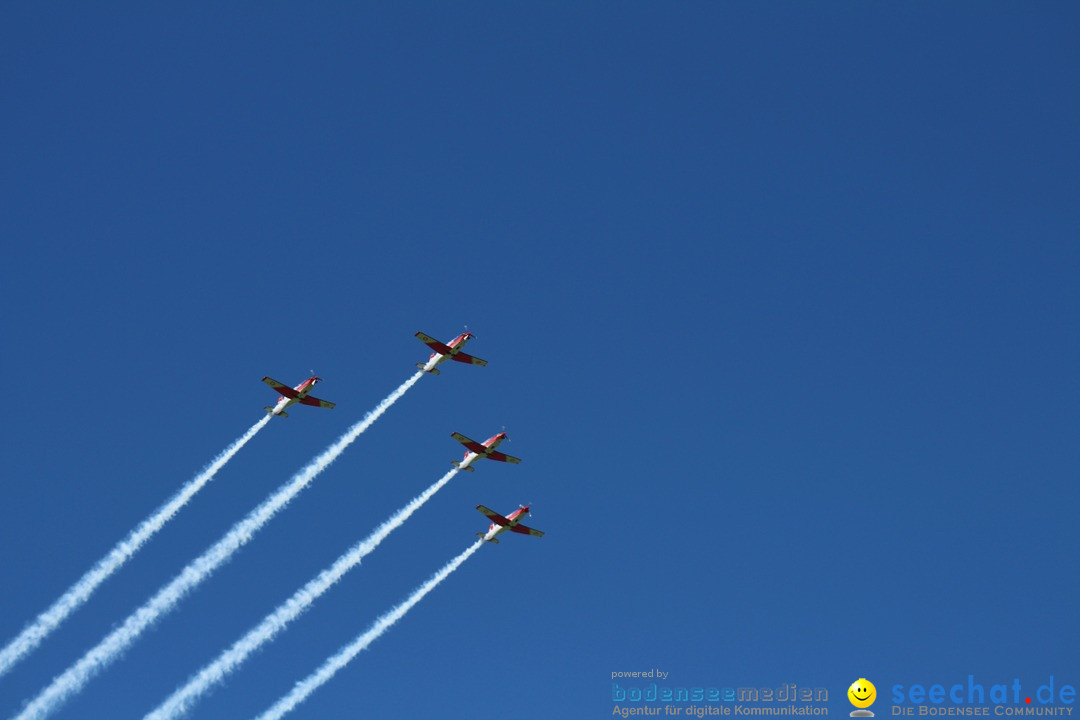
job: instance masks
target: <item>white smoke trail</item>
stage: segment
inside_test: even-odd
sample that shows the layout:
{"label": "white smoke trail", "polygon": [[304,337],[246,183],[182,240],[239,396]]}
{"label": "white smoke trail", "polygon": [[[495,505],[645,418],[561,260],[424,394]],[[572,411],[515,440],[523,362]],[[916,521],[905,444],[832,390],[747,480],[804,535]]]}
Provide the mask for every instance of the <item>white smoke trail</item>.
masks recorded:
{"label": "white smoke trail", "polygon": [[220,540],[190,564],[173,580],[125,620],[123,624],[58,677],[23,709],[15,720],[38,720],[49,715],[115,659],[150,625],[173,608],[190,592],[253,537],[276,513],[284,507],[417,381],[424,374],[419,370],[341,437],[237,524]]}
{"label": "white smoke trail", "polygon": [[478,540],[458,556],[452,560],[415,591],[410,597],[376,620],[370,628],[332,656],[315,672],[296,684],[291,692],[258,717],[257,720],[278,720],[291,711],[344,667],[355,657],[401,618],[428,593],[454,571],[483,544],[483,540]]}
{"label": "white smoke trail", "polygon": [[0,677],[34,649],[73,612],[85,603],[99,586],[123,565],[212,479],[219,470],[267,423],[271,416],[267,415],[236,440],[197,475],[183,486],[175,495],[120,542],[32,623],[28,626],[0,652]]}
{"label": "white smoke trail", "polygon": [[448,482],[459,470],[454,468],[383,523],[370,535],[341,556],[329,567],[309,582],[209,665],[205,667],[143,720],[162,720],[179,717],[187,713],[201,696],[239,667],[251,653],[273,638],[369,554],[395,529],[399,527],[420,507]]}

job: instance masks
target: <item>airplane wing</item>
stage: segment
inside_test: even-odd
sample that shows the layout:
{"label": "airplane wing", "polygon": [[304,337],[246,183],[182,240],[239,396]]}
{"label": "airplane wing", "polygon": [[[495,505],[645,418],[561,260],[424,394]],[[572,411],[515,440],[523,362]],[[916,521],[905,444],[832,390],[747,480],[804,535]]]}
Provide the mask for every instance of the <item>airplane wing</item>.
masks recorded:
{"label": "airplane wing", "polygon": [[514,526],[509,528],[511,531],[523,534],[527,534],[538,537],[542,537],[544,534],[543,532],[520,524]]}
{"label": "airplane wing", "polygon": [[484,366],[488,364],[486,360],[481,359],[459,351],[459,352],[451,354],[451,359],[459,362],[468,363],[479,366]]}
{"label": "airplane wing", "polygon": [[471,451],[480,455],[484,455],[488,449],[481,444],[459,433],[455,432],[452,433],[452,437]]}
{"label": "airplane wing", "polygon": [[334,403],[319,399],[309,395],[299,400],[300,403],[305,405],[321,407],[330,409],[335,407],[335,403]]}
{"label": "airplane wing", "polygon": [[420,339],[425,344],[440,354],[449,355],[453,355],[453,350],[449,347],[436,339],[421,332],[417,332],[416,337]]}
{"label": "airplane wing", "polygon": [[478,505],[476,509],[487,517],[493,522],[501,526],[508,526],[510,521],[505,517],[489,509],[482,505]]}
{"label": "airplane wing", "polygon": [[283,396],[290,398],[297,398],[298,392],[291,387],[265,376],[262,381]]}
{"label": "airplane wing", "polygon": [[492,451],[485,456],[489,459],[516,464],[520,464],[522,459],[512,456],[510,456],[498,451]]}

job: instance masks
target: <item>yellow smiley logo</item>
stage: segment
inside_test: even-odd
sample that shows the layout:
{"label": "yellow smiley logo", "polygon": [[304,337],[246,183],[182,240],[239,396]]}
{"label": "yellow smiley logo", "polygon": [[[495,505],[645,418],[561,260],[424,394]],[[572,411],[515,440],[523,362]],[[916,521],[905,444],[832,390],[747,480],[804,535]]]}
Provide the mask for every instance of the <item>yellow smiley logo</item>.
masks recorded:
{"label": "yellow smiley logo", "polygon": [[872,683],[864,678],[860,678],[851,685],[848,690],[848,697],[853,706],[857,708],[866,708],[873,704],[876,698],[876,688]]}

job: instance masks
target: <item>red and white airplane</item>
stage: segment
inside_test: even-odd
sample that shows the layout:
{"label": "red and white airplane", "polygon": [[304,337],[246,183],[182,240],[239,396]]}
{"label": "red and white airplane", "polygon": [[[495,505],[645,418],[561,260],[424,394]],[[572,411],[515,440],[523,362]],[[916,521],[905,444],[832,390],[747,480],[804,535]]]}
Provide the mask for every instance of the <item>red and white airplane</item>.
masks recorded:
{"label": "red and white airplane", "polygon": [[492,521],[486,534],[477,532],[477,536],[488,542],[499,544],[497,536],[508,530],[519,533],[539,537],[544,536],[543,532],[526,526],[519,523],[519,519],[529,513],[530,506],[526,505],[521,507],[507,517],[498,514],[482,505],[478,505],[476,509]]}
{"label": "red and white airplane", "polygon": [[487,365],[487,361],[467,354],[461,351],[468,340],[475,336],[469,332],[464,332],[445,344],[421,332],[417,332],[416,337],[435,351],[431,354],[427,363],[417,363],[417,367],[427,373],[440,374],[437,366],[448,358],[460,362],[481,366]]}
{"label": "red and white airplane", "polygon": [[315,397],[308,394],[313,386],[322,380],[317,376],[313,376],[293,388],[289,387],[269,377],[265,377],[261,380],[282,396],[274,406],[267,406],[263,408],[270,414],[288,418],[285,409],[296,403],[327,408],[333,408],[336,404]]}
{"label": "red and white airplane", "polygon": [[522,459],[499,452],[495,449],[507,436],[507,432],[501,432],[490,438],[481,444],[459,433],[455,432],[450,435],[468,449],[462,461],[452,461],[452,465],[461,470],[475,471],[471,463],[478,458],[483,458],[516,464],[520,464]]}

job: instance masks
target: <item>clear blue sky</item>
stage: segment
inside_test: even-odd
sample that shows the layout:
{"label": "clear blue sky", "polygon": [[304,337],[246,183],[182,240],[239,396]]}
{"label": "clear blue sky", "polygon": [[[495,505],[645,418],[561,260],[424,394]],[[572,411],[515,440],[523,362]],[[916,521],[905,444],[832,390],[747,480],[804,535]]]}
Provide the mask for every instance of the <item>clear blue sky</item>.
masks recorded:
{"label": "clear blue sky", "polygon": [[297,712],[294,717],[611,717],[610,672],[663,667],[678,685],[818,685],[833,692],[832,715],[848,712],[842,693],[860,675],[879,685],[960,680],[1080,682],[1077,560],[1080,369],[1080,11],[1071,3],[630,3],[396,3],[343,5],[7,6],[0,22],[1,366],[9,388],[0,422],[0,635],[4,643],[252,422],[274,398],[261,376],[295,384],[315,369],[334,411],[298,407],[263,430],[159,536],[42,647],[0,682],[0,716],[7,717],[404,379],[427,354],[414,331],[450,339],[467,323],[486,368],[456,365],[423,380],[230,563],[56,716],[62,718],[139,718],[335,557],[445,472],[461,452],[452,430],[483,440],[506,426],[522,466],[491,463],[456,478],[306,615],[199,706],[196,718],[251,718],[473,540],[486,525],[475,504],[508,511],[530,501],[543,539],[513,536],[482,550]]}

